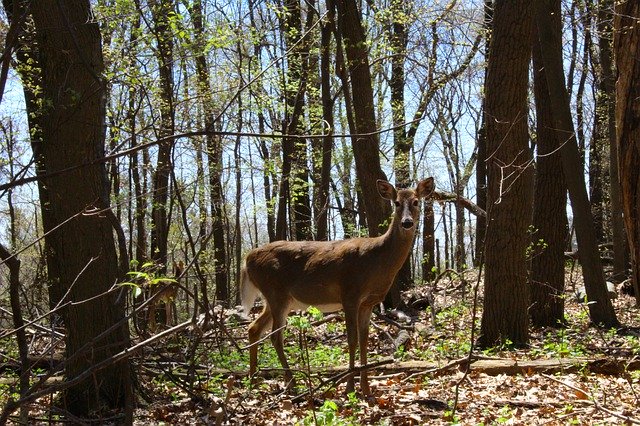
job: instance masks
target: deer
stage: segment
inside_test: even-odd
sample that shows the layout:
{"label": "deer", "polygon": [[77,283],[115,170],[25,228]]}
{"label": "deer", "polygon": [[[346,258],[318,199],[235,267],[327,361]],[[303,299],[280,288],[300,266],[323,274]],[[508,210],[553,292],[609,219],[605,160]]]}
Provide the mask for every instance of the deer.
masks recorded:
{"label": "deer", "polygon": [[[247,254],[241,270],[240,287],[243,311],[249,313],[257,298],[261,296],[264,302],[262,311],[248,328],[250,358],[249,375],[254,378],[257,370],[259,341],[270,325],[272,331],[270,337],[283,370],[286,388],[291,389],[294,385],[293,376],[283,349],[284,340],[283,333],[287,316],[291,311],[313,306],[326,313],[344,310],[349,358],[349,372],[347,378],[346,393],[354,392],[356,346],[359,347],[360,365],[366,367],[370,318],[374,307],[383,301],[397,274],[411,251],[420,211],[419,200],[431,195],[436,187],[432,177],[419,181],[415,189],[397,189],[387,181],[377,180],[377,188],[380,196],[395,203],[395,211],[386,233],[380,236],[331,241],[275,241],[254,249]],[[371,394],[366,368],[360,368],[360,390],[365,397]]]}

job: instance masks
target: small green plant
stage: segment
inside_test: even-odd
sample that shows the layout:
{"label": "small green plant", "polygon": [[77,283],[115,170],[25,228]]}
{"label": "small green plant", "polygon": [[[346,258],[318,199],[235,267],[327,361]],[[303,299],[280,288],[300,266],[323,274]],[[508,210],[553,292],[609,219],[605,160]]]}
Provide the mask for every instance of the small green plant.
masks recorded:
{"label": "small green plant", "polygon": [[513,417],[514,413],[515,410],[512,409],[507,406],[504,406],[499,409],[498,414],[496,421],[498,424],[502,424],[506,423]]}
{"label": "small green plant", "polygon": [[144,287],[152,288],[157,285],[165,283],[177,283],[175,279],[157,275],[158,265],[152,262],[147,262],[142,265],[139,270],[137,270],[138,262],[133,260],[130,264],[132,270],[126,273],[132,281],[124,282],[120,283],[121,286],[128,286],[132,288],[134,299],[142,295]]}
{"label": "small green plant", "polygon": [[316,411],[308,414],[303,421],[303,425],[347,425],[351,423],[340,417],[338,411],[338,406],[334,401],[326,400],[320,408]]}
{"label": "small green plant", "polygon": [[444,420],[449,422],[453,425],[456,425],[461,423],[460,417],[452,411],[448,410],[444,412],[443,418]]}

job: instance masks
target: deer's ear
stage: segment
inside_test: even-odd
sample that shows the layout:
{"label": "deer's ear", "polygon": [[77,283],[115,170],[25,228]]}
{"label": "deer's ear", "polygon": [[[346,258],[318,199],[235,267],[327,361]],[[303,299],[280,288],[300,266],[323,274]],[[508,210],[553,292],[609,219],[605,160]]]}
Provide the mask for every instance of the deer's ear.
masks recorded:
{"label": "deer's ear", "polygon": [[397,195],[395,187],[388,182],[383,180],[377,180],[377,188],[379,193],[382,198],[390,200],[395,200]]}
{"label": "deer's ear", "polygon": [[418,198],[423,198],[429,196],[435,189],[435,185],[433,177],[430,177],[426,179],[419,182],[418,183],[415,191]]}

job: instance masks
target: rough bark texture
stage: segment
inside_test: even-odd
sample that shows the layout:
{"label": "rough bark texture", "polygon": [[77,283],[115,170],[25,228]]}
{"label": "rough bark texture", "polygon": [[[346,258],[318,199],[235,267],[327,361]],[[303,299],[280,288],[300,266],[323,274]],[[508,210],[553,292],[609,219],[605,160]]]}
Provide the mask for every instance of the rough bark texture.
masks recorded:
{"label": "rough bark texture", "polygon": [[562,163],[572,208],[580,259],[588,298],[592,303],[588,305],[591,319],[594,324],[610,327],[619,326],[611,301],[608,296],[590,208],[581,161],[575,136],[568,95],[564,79],[562,51],[562,33],[551,25],[552,19],[549,15],[554,8],[554,3],[560,0],[539,0],[534,3],[539,42],[545,70],[554,125],[560,138]]}
{"label": "rough bark texture", "polygon": [[616,141],[616,122],[615,76],[613,64],[613,0],[599,1],[598,10],[598,40],[600,56],[600,76],[598,84],[598,90],[601,94],[602,106],[596,104],[596,109],[607,118],[603,120],[602,136],[605,145],[609,147],[609,162],[611,235],[613,246],[613,275],[619,280],[624,276],[627,266],[629,252],[626,245],[618,163],[618,149]]}
{"label": "rough bark texture", "polygon": [[[66,354],[69,361],[65,376],[70,379],[127,347],[129,340],[127,324],[114,325],[124,317],[124,297],[116,299],[117,294],[103,295],[118,279],[118,265],[112,227],[106,214],[99,211],[109,207],[108,181],[104,164],[100,163],[44,180],[49,201],[41,206],[50,220],[45,226],[45,232],[67,220],[71,220],[46,236],[48,247],[47,260],[51,283],[57,296],[66,295],[59,303],[79,302],[62,309],[62,316],[67,329]],[[53,172],[103,157],[105,136],[105,85],[101,77],[103,66],[101,40],[98,25],[91,20],[89,1],[73,0],[62,2],[42,0],[32,4],[32,11],[36,30],[42,76],[41,87],[46,109],[32,112],[40,115],[42,128],[41,156],[45,171]],[[85,415],[106,408],[124,408],[132,404],[131,373],[127,362],[120,362],[95,373],[92,377],[69,388],[62,399],[67,410],[76,415]]]}
{"label": "rough bark texture", "polygon": [[618,75],[616,87],[617,102],[616,109],[616,126],[618,130],[617,142],[622,201],[628,243],[631,251],[633,284],[635,291],[636,303],[640,305],[640,128],[638,124],[640,120],[640,63],[638,59],[640,55],[640,3],[633,1],[626,1],[617,3],[614,34],[615,38],[614,45]]}
{"label": "rough bark texture", "polygon": [[[169,17],[173,10],[173,1],[151,0],[149,4],[153,15],[154,33],[157,44],[156,55],[159,66],[159,75],[160,127],[157,132],[158,138],[163,138],[173,135],[175,127],[175,111],[173,89],[174,84],[173,75],[173,40],[170,28]],[[167,250],[169,226],[168,209],[169,187],[169,180],[173,166],[171,156],[173,141],[164,141],[158,145],[157,163],[153,178],[153,201],[151,217],[151,258],[160,265],[162,271],[166,272],[167,260]]]}
{"label": "rough bark texture", "polygon": [[[537,140],[536,175],[534,197],[531,261],[530,311],[532,323],[537,326],[560,326],[564,320],[564,251],[568,234],[566,209],[567,193],[560,155],[558,134],[554,130],[549,102],[549,93],[536,30],[534,27],[533,56],[533,72],[537,122],[536,126]],[[561,28],[560,4],[556,3],[557,8],[551,17],[554,28]]]}
{"label": "rough bark texture", "polygon": [[[480,129],[478,130],[477,141],[478,148],[477,148],[476,179],[476,202],[478,206],[485,211],[487,207],[487,192],[486,188],[487,182],[487,168],[486,161],[487,157],[486,146],[486,115],[483,115]],[[477,266],[484,260],[484,250],[486,230],[487,224],[486,217],[478,216],[476,220],[476,231],[474,265]],[[491,33],[491,23],[493,19],[493,9],[492,0],[485,0],[484,5],[484,22],[483,27],[486,33],[486,41],[484,53],[486,62],[489,58],[489,49]],[[483,99],[481,109],[485,111],[486,99]]]}
{"label": "rough bark texture", "polygon": [[384,224],[388,221],[391,211],[389,203],[381,199],[377,193],[376,179],[387,180],[381,168],[379,154],[379,140],[378,135],[373,133],[377,131],[373,93],[366,38],[355,0],[343,0],[337,2],[339,27],[344,39],[348,70],[350,78],[355,125],[358,135],[353,137],[353,150],[359,187],[362,193],[366,213],[369,235],[373,237],[379,235],[386,228]]}
{"label": "rough bark texture", "polygon": [[319,165],[316,175],[316,180],[314,200],[314,214],[316,225],[316,240],[325,240],[329,239],[328,228],[328,217],[333,143],[332,135],[334,126],[333,101],[331,90],[331,41],[333,29],[333,14],[329,18],[330,22],[325,24],[321,28],[321,37],[319,49],[319,82],[318,82],[322,112],[322,119],[326,126],[325,131],[326,135],[322,140],[315,142],[314,154]]}
{"label": "rough bark texture", "polygon": [[528,298],[527,265],[525,253],[529,241],[527,229],[531,221],[533,172],[527,127],[528,107],[527,103],[528,71],[531,47],[532,11],[531,3],[526,0],[514,1],[499,1],[495,3],[493,26],[486,83],[487,165],[488,171],[486,259],[485,290],[480,342],[483,347],[509,341],[516,345],[526,344],[528,340]]}
{"label": "rough bark texture", "polygon": [[[410,184],[410,157],[413,139],[408,139],[404,125],[406,121],[404,91],[406,83],[404,69],[407,44],[406,21],[406,6],[402,0],[392,0],[391,6],[393,21],[389,29],[390,46],[392,55],[391,60],[391,77],[390,81],[392,120],[394,128],[394,168],[396,179],[396,187],[407,188]],[[401,292],[409,289],[413,282],[410,254],[398,273],[396,280],[387,300],[387,305],[398,306],[401,302]]]}
{"label": "rough bark texture", "polygon": [[[306,140],[297,136],[303,134],[303,117],[307,84],[308,50],[307,41],[303,39],[302,12],[300,0],[285,0],[283,9],[280,15],[280,22],[287,52],[287,67],[284,91],[284,108],[282,150],[283,162],[277,225],[278,223],[277,238],[284,239],[288,237],[298,240],[308,240],[312,238],[311,207],[309,193],[309,173],[308,168]],[[289,228],[286,220],[287,214],[289,215]]]}
{"label": "rough bark texture", "polygon": [[[210,203],[213,239],[213,265],[216,288],[216,300],[224,303],[229,301],[230,294],[228,286],[227,253],[224,225],[225,221],[224,212],[224,202],[222,178],[222,141],[220,136],[212,134],[206,135],[207,159],[209,174]],[[198,0],[193,2],[192,9],[192,17],[198,41],[198,51],[195,59],[197,83],[197,92],[203,106],[204,124],[207,131],[214,131],[216,126],[214,119],[214,101],[211,91],[210,78],[208,73],[209,67],[204,49],[206,44],[202,2]],[[208,288],[206,280],[201,280],[202,307],[206,313],[209,309]]]}

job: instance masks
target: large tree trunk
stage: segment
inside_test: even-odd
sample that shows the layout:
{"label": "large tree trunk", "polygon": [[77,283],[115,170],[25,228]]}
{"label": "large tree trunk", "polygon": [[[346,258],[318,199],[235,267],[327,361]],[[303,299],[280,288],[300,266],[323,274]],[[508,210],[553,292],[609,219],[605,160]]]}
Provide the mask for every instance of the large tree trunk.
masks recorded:
{"label": "large tree trunk", "polygon": [[[533,214],[532,255],[530,286],[531,295],[530,308],[532,323],[537,326],[545,326],[558,327],[564,323],[564,252],[568,234],[566,208],[566,188],[559,148],[559,136],[554,129],[549,101],[549,93],[537,35],[537,31],[534,27],[533,56],[533,71],[537,126],[537,163],[535,185]],[[561,28],[560,4],[556,3],[557,8],[551,17],[554,28]]]}
{"label": "large tree trunk", "polygon": [[594,324],[609,327],[615,327],[619,325],[607,292],[588,198],[570,110],[569,100],[564,79],[562,49],[562,33],[551,25],[551,11],[557,8],[552,5],[559,0],[539,0],[534,2],[539,41],[548,87],[554,127],[562,136],[560,140],[562,164],[573,212],[580,260],[582,268],[588,300],[591,319]]}
{"label": "large tree trunk", "polygon": [[531,218],[533,172],[527,127],[528,107],[527,100],[529,63],[531,48],[532,6],[528,0],[513,1],[499,1],[495,3],[493,26],[486,83],[487,163],[488,172],[486,258],[485,288],[480,343],[482,347],[510,341],[517,346],[528,343],[528,293],[526,250],[529,241],[527,231]]}
{"label": "large tree trunk", "polygon": [[386,230],[385,224],[389,218],[391,211],[390,204],[378,195],[376,183],[377,179],[387,180],[386,176],[381,169],[379,153],[379,139],[376,133],[377,129],[372,84],[366,39],[359,12],[355,0],[343,0],[337,2],[339,28],[344,40],[347,63],[347,68],[350,78],[355,127],[357,134],[352,137],[353,152],[356,165],[356,173],[358,180],[358,186],[362,193],[366,215],[369,235],[373,237],[379,235]]}
{"label": "large tree trunk", "polygon": [[[363,201],[369,234],[373,238],[386,230],[385,224],[388,220],[391,213],[391,209],[389,203],[381,198],[377,192],[376,180],[388,180],[381,168],[379,153],[379,141],[375,116],[372,81],[368,56],[367,43],[359,12],[355,0],[343,0],[337,2],[339,28],[344,40],[347,64],[352,92],[352,98],[356,135],[352,136],[353,153],[356,165],[356,174]],[[385,303],[388,307],[397,307],[400,303],[400,288],[396,280],[389,291]]]}
{"label": "large tree trunk", "polygon": [[636,304],[640,306],[640,128],[638,124],[640,120],[640,65],[638,61],[640,54],[640,4],[635,1],[623,1],[618,3],[616,7],[614,32],[615,36],[614,46],[618,76],[616,91],[617,100],[616,111],[617,142],[622,201],[628,243],[631,251],[633,284],[635,290]]}
{"label": "large tree trunk", "polygon": [[[44,216],[48,217],[44,228],[48,248],[47,259],[53,299],[62,304],[75,302],[62,310],[62,317],[67,328],[66,354],[69,361],[65,376],[70,380],[129,346],[128,326],[124,318],[124,298],[107,292],[118,279],[118,266],[112,225],[109,220],[109,199],[106,169],[102,162],[43,180],[48,196],[41,201]],[[105,125],[105,84],[101,77],[103,66],[100,32],[97,24],[93,23],[88,0],[74,0],[60,2],[41,0],[32,4],[41,72],[42,99],[49,107],[45,109],[30,109],[29,113],[40,117],[42,141],[36,141],[43,167],[38,171],[55,172],[104,157]],[[123,409],[132,406],[131,372],[128,362],[122,361],[97,371],[88,379],[73,385],[63,395],[64,406],[74,415],[84,416],[109,408]],[[52,229],[68,220],[60,229]]]}

